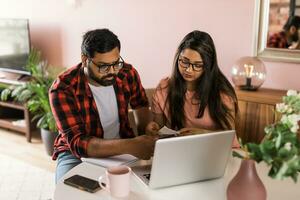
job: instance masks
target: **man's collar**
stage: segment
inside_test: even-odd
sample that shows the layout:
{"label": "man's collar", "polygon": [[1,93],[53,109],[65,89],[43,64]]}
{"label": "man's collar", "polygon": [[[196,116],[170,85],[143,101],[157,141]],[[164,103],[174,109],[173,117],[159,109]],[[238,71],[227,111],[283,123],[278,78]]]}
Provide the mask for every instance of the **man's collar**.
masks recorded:
{"label": "man's collar", "polygon": [[79,74],[77,80],[77,88],[75,94],[78,95],[89,95],[87,96],[92,97],[92,93],[88,85],[88,80],[84,72],[84,66],[83,68],[82,63],[80,63],[78,67],[80,68],[79,70]]}

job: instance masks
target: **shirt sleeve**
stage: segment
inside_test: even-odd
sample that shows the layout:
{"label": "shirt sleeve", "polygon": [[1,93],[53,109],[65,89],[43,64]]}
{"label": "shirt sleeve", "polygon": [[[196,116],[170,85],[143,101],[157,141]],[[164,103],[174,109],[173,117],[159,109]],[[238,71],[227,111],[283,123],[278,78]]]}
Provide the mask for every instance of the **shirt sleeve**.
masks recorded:
{"label": "shirt sleeve", "polygon": [[151,111],[154,113],[158,114],[162,114],[163,112],[162,106],[161,103],[162,103],[161,100],[162,95],[161,94],[161,90],[157,88],[156,89],[153,95],[152,100],[152,104]]}
{"label": "shirt sleeve", "polygon": [[275,35],[271,35],[268,40],[267,43],[267,47],[274,48],[276,48],[278,46],[277,42],[278,44],[277,37],[276,39]]}
{"label": "shirt sleeve", "polygon": [[154,113],[159,114],[163,114],[166,106],[167,100],[167,94],[168,80],[170,79],[166,78],[164,79],[162,79],[156,88],[152,98],[152,104],[151,111]]}
{"label": "shirt sleeve", "polygon": [[133,68],[130,71],[130,77],[128,78],[128,82],[131,90],[130,105],[133,109],[135,109],[143,107],[148,107],[149,105],[148,98],[147,98],[145,90],[142,85],[141,82],[138,72]]}
{"label": "shirt sleeve", "polygon": [[69,90],[56,89],[49,92],[49,96],[51,108],[61,137],[65,139],[69,147],[72,154],[79,158],[87,156],[87,149],[89,140],[93,137],[85,134],[84,123],[81,118],[74,100],[74,95]]}
{"label": "shirt sleeve", "polygon": [[267,42],[267,47],[274,48],[287,48],[287,41],[284,34],[281,31],[280,33],[276,33],[270,36]]}

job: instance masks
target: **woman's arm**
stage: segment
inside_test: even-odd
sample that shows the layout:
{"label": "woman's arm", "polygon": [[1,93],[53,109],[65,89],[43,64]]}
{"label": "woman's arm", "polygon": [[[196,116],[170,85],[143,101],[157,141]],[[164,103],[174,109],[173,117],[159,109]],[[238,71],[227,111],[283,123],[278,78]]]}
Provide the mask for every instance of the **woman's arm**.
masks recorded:
{"label": "woman's arm", "polygon": [[164,121],[164,117],[163,114],[160,114],[152,113],[153,120],[150,122],[148,124],[146,128],[146,134],[153,135],[157,134],[160,128],[164,126],[165,125]]}
{"label": "woman's arm", "polygon": [[229,96],[223,93],[222,95],[221,93],[222,103],[227,107],[229,114],[228,112],[227,119],[230,125],[231,129],[235,129],[235,125],[237,116],[236,117],[235,103],[233,99]]}

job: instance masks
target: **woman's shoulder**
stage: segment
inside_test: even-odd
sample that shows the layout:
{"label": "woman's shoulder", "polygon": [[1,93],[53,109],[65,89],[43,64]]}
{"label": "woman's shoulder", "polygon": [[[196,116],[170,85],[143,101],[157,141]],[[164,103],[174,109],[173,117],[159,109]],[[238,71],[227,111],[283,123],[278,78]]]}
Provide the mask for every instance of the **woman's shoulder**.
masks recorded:
{"label": "woman's shoulder", "polygon": [[157,87],[155,88],[158,90],[166,90],[168,88],[170,79],[169,77],[165,77],[161,79]]}
{"label": "woman's shoulder", "polygon": [[165,78],[161,79],[157,86],[155,90],[153,98],[158,99],[162,100],[166,99],[168,91],[169,81],[169,77],[163,77]]}

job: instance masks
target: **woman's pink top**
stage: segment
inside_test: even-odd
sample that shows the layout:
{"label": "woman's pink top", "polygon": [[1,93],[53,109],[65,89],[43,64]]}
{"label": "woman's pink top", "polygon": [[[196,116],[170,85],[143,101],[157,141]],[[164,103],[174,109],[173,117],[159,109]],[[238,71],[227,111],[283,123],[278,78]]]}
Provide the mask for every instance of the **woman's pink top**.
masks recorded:
{"label": "woman's pink top", "polygon": [[[216,125],[212,119],[209,113],[208,107],[205,108],[204,114],[202,118],[197,118],[198,113],[199,109],[199,100],[196,100],[196,98],[193,98],[195,93],[194,91],[186,91],[185,97],[184,110],[185,118],[184,127],[191,128],[199,128],[212,130],[216,130]],[[152,101],[152,105],[151,109],[153,113],[158,114],[163,114],[167,121],[165,125],[170,126],[170,119],[169,108],[167,100],[169,78],[163,78],[160,82],[155,91],[153,95]],[[221,95],[223,103],[229,108],[233,108],[233,103],[230,97],[226,95]],[[236,140],[233,146],[239,146]]]}

